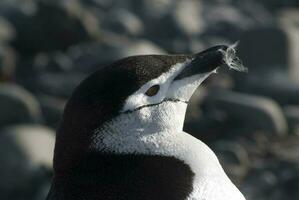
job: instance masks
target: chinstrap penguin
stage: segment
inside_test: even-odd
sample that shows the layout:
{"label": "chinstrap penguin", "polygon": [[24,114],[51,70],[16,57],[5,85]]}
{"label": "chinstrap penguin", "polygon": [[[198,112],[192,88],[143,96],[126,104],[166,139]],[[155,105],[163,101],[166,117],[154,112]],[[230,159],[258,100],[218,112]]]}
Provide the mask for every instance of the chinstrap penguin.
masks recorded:
{"label": "chinstrap penguin", "polygon": [[47,200],[244,200],[245,198],[226,175],[213,151],[204,143],[183,131],[184,118],[188,102],[196,88],[212,73],[220,66],[226,63],[225,52],[229,51],[228,46],[216,46],[197,54],[191,55],[144,55],[125,58],[92,74],[77,87],[66,106],[61,124],[57,132],[54,159],[54,175],[51,189],[48,195]]}

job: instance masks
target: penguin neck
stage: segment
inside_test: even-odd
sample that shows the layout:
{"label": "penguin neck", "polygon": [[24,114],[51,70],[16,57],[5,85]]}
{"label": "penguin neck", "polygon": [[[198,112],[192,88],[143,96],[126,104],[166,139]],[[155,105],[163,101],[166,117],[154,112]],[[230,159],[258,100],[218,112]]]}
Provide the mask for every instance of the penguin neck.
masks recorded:
{"label": "penguin neck", "polygon": [[[223,171],[216,156],[210,148],[202,142],[187,133],[183,132],[183,126],[187,105],[186,103],[178,102],[166,102],[150,108],[137,111],[143,113],[132,113],[119,116],[95,131],[90,147],[90,152],[97,152],[101,155],[111,154],[116,155],[146,155],[168,157],[174,157],[187,163],[198,174],[203,174],[208,177],[211,174],[222,174]],[[201,154],[200,158],[198,155],[199,151]]]}
{"label": "penguin neck", "polygon": [[[90,148],[94,151],[103,151],[125,153],[136,153],[135,150],[138,151],[138,147],[135,145],[146,145],[148,138],[155,138],[159,136],[182,132],[187,105],[186,103],[180,102],[164,102],[155,106],[145,107],[131,113],[121,114],[95,131]],[[116,148],[121,147],[121,150]],[[124,152],[121,151],[123,147]],[[130,150],[127,148],[133,148]]]}

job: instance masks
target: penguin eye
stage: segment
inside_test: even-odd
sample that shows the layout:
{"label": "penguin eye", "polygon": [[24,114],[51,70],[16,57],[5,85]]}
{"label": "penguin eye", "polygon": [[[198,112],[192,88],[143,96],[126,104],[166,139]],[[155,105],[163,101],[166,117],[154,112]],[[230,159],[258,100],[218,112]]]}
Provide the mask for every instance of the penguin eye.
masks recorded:
{"label": "penguin eye", "polygon": [[159,91],[160,87],[159,85],[155,85],[151,87],[144,93],[148,96],[152,96],[156,95]]}

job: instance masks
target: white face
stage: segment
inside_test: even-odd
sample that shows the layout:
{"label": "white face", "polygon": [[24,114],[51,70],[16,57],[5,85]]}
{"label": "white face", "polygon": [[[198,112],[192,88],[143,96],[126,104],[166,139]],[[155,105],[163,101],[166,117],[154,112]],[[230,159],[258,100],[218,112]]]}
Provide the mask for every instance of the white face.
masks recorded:
{"label": "white face", "polygon": [[[171,67],[169,71],[143,85],[138,91],[128,97],[123,106],[122,113],[132,113],[138,120],[134,121],[140,123],[140,128],[148,127],[151,126],[151,130],[160,131],[163,129],[182,130],[183,128],[184,119],[187,106],[189,100],[196,89],[211,73],[199,74],[179,80],[174,80],[177,75],[184,69],[189,66],[191,60],[188,60],[183,63],[179,63]],[[149,90],[154,89],[154,93]],[[150,92],[150,95],[147,93]]]}
{"label": "white face", "polygon": [[[99,129],[97,130],[91,147],[99,150],[108,149],[113,149],[120,146],[129,147],[138,141],[140,141],[140,138],[146,135],[161,133],[182,132],[187,104],[193,93],[196,89],[212,72],[194,75],[189,77],[177,80],[174,80],[177,75],[186,67],[192,67],[189,65],[190,60],[185,61],[187,62],[175,64],[169,71],[143,85],[140,89],[127,98],[121,111],[120,115],[105,124]],[[152,92],[148,92],[152,87],[158,85],[158,90],[156,89]]]}
{"label": "white face", "polygon": [[[140,109],[153,105],[155,105],[168,100],[183,102],[188,102],[190,98],[195,90],[211,73],[199,74],[186,78],[179,80],[173,80],[185,67],[191,67],[188,65],[192,60],[188,60],[183,63],[179,63],[171,67],[169,71],[143,85],[140,89],[133,94],[128,97],[123,107],[122,112],[128,112]],[[156,94],[151,96],[147,95],[147,91],[154,86],[159,86],[159,90]]]}

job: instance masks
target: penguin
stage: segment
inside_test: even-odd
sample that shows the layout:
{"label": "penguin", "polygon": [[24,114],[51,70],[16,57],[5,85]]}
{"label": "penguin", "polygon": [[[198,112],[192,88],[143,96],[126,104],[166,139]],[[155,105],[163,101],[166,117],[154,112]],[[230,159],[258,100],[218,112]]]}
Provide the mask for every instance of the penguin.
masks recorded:
{"label": "penguin", "polygon": [[186,110],[189,100],[196,89],[203,81],[219,67],[226,64],[226,58],[229,47],[222,45],[218,45],[199,53],[190,55],[143,55],[127,57],[97,71],[92,74],[80,83],[73,93],[66,105],[60,126],[57,131],[53,165],[54,174],[50,191],[46,200],[246,200],[242,194],[227,176],[213,151],[204,143],[183,131],[183,127]]}

